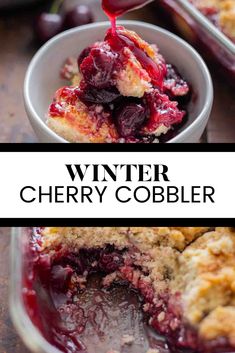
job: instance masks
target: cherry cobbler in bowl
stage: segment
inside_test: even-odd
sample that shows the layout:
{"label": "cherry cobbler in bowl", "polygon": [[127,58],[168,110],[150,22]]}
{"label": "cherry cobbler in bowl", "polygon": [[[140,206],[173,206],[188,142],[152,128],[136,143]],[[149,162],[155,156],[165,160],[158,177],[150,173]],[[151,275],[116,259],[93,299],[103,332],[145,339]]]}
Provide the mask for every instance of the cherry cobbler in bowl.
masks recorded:
{"label": "cherry cobbler in bowl", "polygon": [[165,60],[159,51],[156,45],[150,45],[134,32],[119,26],[115,30],[111,29],[107,31],[104,41],[97,42],[82,51],[78,58],[69,58],[62,69],[61,73],[62,77],[68,80],[70,84],[59,89],[56,93],[48,112],[47,123],[50,128],[66,140],[72,142],[92,142],[96,143],[113,142],[159,142],[159,137],[164,135],[175,129],[186,120],[187,111],[186,106],[190,96],[190,86],[181,76],[176,67]]}
{"label": "cherry cobbler in bowl", "polygon": [[[36,228],[30,236],[25,265],[23,296],[26,309],[31,319],[48,341],[63,352],[92,352],[113,353],[121,352],[158,353],[216,353],[235,352],[235,228],[185,227],[76,227],[74,228]],[[148,335],[148,345],[143,343],[147,328],[152,331]],[[96,344],[92,351],[89,346],[92,342]],[[142,325],[140,329],[136,329],[136,322]],[[124,326],[128,320],[130,326]]]}

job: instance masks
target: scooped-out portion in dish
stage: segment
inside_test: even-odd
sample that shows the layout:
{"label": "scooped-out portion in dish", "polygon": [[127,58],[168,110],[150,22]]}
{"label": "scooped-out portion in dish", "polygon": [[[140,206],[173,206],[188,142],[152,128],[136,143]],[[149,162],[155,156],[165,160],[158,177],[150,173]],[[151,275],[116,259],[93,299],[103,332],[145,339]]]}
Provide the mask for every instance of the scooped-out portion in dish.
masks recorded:
{"label": "scooped-out portion in dish", "polygon": [[71,227],[69,228],[36,228],[29,238],[29,242],[25,254],[25,267],[22,293],[25,306],[29,316],[34,324],[48,341],[63,352],[110,353],[215,353],[234,352],[235,346],[235,228],[185,227]]}
{"label": "scooped-out portion in dish", "polygon": [[66,140],[72,142],[115,143],[123,142],[138,143],[164,142],[172,137],[187,119],[187,105],[190,100],[190,86],[180,74],[174,65],[166,61],[159,51],[157,45],[149,44],[134,32],[119,26],[108,30],[103,41],[97,42],[84,49],[78,58],[68,58],[61,71],[62,77],[68,81],[68,85],[59,89],[56,93],[47,113],[47,124],[55,132]]}

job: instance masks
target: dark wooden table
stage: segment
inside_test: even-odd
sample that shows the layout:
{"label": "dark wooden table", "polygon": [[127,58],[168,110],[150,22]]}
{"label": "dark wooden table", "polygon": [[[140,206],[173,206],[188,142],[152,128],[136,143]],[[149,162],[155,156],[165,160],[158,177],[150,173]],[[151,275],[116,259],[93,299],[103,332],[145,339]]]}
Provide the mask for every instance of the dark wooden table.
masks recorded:
{"label": "dark wooden table", "polygon": [[[25,73],[30,60],[38,48],[38,44],[35,42],[32,29],[32,24],[36,14],[40,12],[45,5],[40,5],[9,12],[0,12],[0,112],[0,142],[36,142],[37,140],[28,120],[25,113],[22,96],[23,92],[23,82]],[[213,74],[213,79],[215,90],[215,101],[212,114],[205,134],[203,140],[209,142],[235,142],[235,108],[234,91],[220,78]],[[129,18],[140,19],[159,24],[159,20],[151,7],[147,7],[143,10],[140,10],[126,16]],[[71,6],[75,2],[91,3],[95,14],[95,21],[104,20],[105,18],[100,9],[99,1],[93,0],[70,0],[66,2]]]}

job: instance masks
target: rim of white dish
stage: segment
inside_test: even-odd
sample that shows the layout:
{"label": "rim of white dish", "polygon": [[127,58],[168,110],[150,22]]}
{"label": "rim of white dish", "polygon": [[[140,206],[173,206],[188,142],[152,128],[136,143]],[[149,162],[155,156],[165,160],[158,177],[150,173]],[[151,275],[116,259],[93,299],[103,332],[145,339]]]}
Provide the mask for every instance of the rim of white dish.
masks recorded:
{"label": "rim of white dish", "polygon": [[[204,61],[197,51],[189,44],[184,40],[167,30],[155,25],[140,21],[128,20],[118,21],[118,24],[128,26],[135,25],[162,33],[184,46],[192,55],[194,59],[203,72],[206,84],[205,93],[206,91],[205,103],[201,111],[192,123],[167,142],[168,143],[180,142],[178,140],[183,140],[185,136],[190,135],[195,126],[203,122],[206,115],[210,112],[213,101],[213,86],[211,77],[208,69]],[[32,59],[27,70],[24,83],[24,100],[26,109],[31,114],[27,114],[31,122],[32,117],[37,121],[41,129],[45,131],[49,135],[57,140],[57,142],[70,143],[52,130],[51,130],[37,113],[32,104],[30,99],[29,84],[32,72],[35,66],[40,59],[53,43],[60,41],[61,39],[69,36],[73,33],[100,27],[109,27],[110,25],[109,21],[102,22],[99,22],[78,27],[65,31],[57,35],[44,44],[37,52]]]}

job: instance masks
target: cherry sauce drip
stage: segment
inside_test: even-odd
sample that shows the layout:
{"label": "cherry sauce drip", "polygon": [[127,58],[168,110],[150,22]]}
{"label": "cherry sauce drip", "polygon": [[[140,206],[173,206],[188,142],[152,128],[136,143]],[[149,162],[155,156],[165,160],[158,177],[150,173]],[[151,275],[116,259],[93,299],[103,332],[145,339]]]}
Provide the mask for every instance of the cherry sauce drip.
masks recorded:
{"label": "cherry sauce drip", "polygon": [[102,6],[105,13],[106,13],[109,18],[111,22],[113,34],[115,32],[116,28],[116,18],[127,12],[143,6],[152,1],[153,0],[102,0]]}

